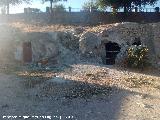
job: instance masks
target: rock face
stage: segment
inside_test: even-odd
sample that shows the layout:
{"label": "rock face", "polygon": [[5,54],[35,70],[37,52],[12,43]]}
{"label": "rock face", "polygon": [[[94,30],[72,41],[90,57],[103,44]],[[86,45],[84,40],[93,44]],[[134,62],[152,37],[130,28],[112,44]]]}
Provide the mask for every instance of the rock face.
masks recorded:
{"label": "rock face", "polygon": [[102,63],[101,52],[101,39],[94,33],[90,32],[86,32],[82,34],[79,41],[79,48],[81,55],[82,59],[85,61],[95,63]]}
{"label": "rock face", "polygon": [[57,58],[58,54],[58,47],[57,43],[53,41],[52,36],[47,33],[27,33],[26,39],[27,38],[30,42],[31,40],[32,50],[32,55],[33,61],[38,61],[42,59],[48,58],[52,58],[51,57],[55,59]]}
{"label": "rock face", "polygon": [[110,27],[105,29],[98,33],[88,32],[83,32],[85,31],[82,27],[77,30],[64,32],[36,32],[27,33],[19,31],[6,25],[1,26],[0,33],[0,39],[1,43],[0,46],[0,50],[1,58],[5,58],[9,60],[15,58],[18,60],[23,59],[20,56],[22,52],[22,44],[27,41],[31,42],[32,48],[32,61],[35,62],[47,58],[52,58],[59,63],[63,63],[70,64],[79,62],[83,58],[93,61],[102,63],[101,62],[105,63],[106,59],[106,44],[110,42],[111,43],[116,43],[121,49],[115,60],[116,64],[121,64],[121,63],[125,57],[125,52],[128,46],[135,44],[141,44],[145,45],[149,48],[150,60],[154,63],[159,63],[160,61],[160,23],[145,24],[131,23],[118,23]]}
{"label": "rock face", "polygon": [[137,23],[118,23],[116,24],[112,27],[108,29],[108,28],[102,31],[99,36],[103,39],[104,43],[106,41],[110,41],[115,42],[119,44],[126,44],[126,43],[130,45],[132,45],[135,41],[136,38],[139,38],[142,43],[145,43],[146,39],[148,36],[148,31],[149,33],[147,26],[145,25],[141,25]]}
{"label": "rock face", "polygon": [[[113,27],[105,29],[99,34],[100,39],[101,37],[102,43],[102,58],[105,58],[105,43],[112,42],[119,44],[120,47],[124,49],[123,47],[128,45],[130,46],[137,43],[142,43],[140,44],[145,45],[149,48],[150,60],[153,62],[155,62],[156,56],[158,55],[159,51],[159,47],[156,45],[160,45],[159,40],[158,34],[159,32],[156,24],[150,25],[152,24],[147,24],[129,23],[118,23],[113,26]],[[157,28],[157,32],[156,30]],[[122,54],[124,53],[120,53]]]}
{"label": "rock face", "polygon": [[128,55],[127,50],[129,47],[129,45],[124,45],[123,47],[122,45],[120,52],[117,56],[115,60],[115,64],[118,65],[123,66],[123,64],[124,64],[127,57],[127,53]]}
{"label": "rock face", "polygon": [[95,34],[90,32],[87,32],[83,34],[82,35],[79,41],[80,52],[81,50],[82,54],[89,54],[98,55],[99,51],[99,48],[101,44],[101,41],[99,37]]}
{"label": "rock face", "polygon": [[[153,41],[155,53],[156,53],[157,62],[160,63],[160,23],[153,23],[152,25],[151,23],[153,32],[154,41]],[[160,65],[159,64],[159,66],[160,66]]]}
{"label": "rock face", "polygon": [[78,45],[79,40],[80,39],[73,34],[69,32],[58,32],[57,36],[57,40],[65,47],[68,49],[73,50],[78,50],[79,48],[79,43]]}
{"label": "rock face", "polygon": [[49,34],[52,36],[54,43],[55,41],[58,47],[59,54],[58,55],[58,62],[64,64],[72,64],[78,62],[79,62],[80,58],[79,57],[79,38],[75,35],[70,32],[53,32]]}
{"label": "rock face", "polygon": [[15,60],[20,62],[23,61],[23,51],[24,53],[23,47],[23,43],[28,42],[32,43],[31,44],[32,56],[32,62],[36,62],[43,59],[53,57],[54,60],[55,59],[54,63],[56,60],[58,55],[59,49],[58,51],[58,46],[56,42],[54,42],[52,36],[48,33],[43,33],[37,32],[27,33],[19,31],[17,29],[10,27],[6,25],[7,26],[2,26],[0,30],[1,31],[0,35],[0,39],[1,43],[0,48],[2,53],[1,54],[1,58],[5,59],[2,61],[12,62],[10,61],[14,62]]}

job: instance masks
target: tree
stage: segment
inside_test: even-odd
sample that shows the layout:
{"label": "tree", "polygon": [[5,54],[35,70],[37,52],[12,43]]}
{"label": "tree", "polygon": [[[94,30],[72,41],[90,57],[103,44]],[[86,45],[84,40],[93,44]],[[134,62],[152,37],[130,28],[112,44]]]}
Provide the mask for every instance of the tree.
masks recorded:
{"label": "tree", "polygon": [[7,13],[8,15],[9,13],[9,11],[10,5],[15,5],[20,4],[24,2],[28,3],[32,0],[0,0],[0,6],[4,6],[3,7]]}
{"label": "tree", "polygon": [[43,2],[50,2],[50,9],[51,11],[49,12],[53,13],[53,3],[56,3],[62,1],[68,1],[66,0],[43,0]]}
{"label": "tree", "polygon": [[97,11],[98,7],[99,6],[97,6],[95,1],[91,0],[92,1],[85,2],[82,7],[83,11],[89,11],[91,9],[96,9]]}
{"label": "tree", "polygon": [[137,7],[135,6],[140,7],[143,5],[143,6],[148,5],[153,5],[159,0],[97,0],[97,4],[101,7],[104,8],[108,6],[110,6],[114,9],[124,8],[124,12],[130,11],[129,10],[133,7],[131,6]]}
{"label": "tree", "polygon": [[55,5],[53,6],[54,12],[65,12],[66,10],[65,11],[65,6],[62,4],[58,4],[60,5]]}

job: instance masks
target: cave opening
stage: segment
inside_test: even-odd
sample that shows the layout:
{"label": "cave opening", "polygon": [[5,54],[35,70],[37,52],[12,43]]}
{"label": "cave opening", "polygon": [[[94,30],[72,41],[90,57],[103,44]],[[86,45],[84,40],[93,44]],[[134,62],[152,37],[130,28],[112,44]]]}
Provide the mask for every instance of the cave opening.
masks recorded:
{"label": "cave opening", "polygon": [[137,46],[142,45],[140,38],[138,37],[139,38],[135,38],[135,40],[132,44],[132,45],[136,45]]}
{"label": "cave opening", "polygon": [[121,47],[116,43],[112,42],[109,42],[105,44],[106,56],[106,65],[111,65],[115,64],[115,60],[117,56],[117,55],[120,51]]}

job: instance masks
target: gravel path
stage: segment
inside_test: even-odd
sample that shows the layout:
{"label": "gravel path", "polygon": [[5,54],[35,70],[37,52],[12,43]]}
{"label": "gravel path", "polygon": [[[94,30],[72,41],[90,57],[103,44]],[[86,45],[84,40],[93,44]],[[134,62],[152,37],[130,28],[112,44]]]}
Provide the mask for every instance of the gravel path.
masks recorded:
{"label": "gravel path", "polygon": [[[14,75],[7,75],[0,72],[0,120],[1,120],[3,116],[26,116],[26,115],[30,116],[27,120],[34,120],[33,116],[38,115],[40,120],[45,118],[40,118],[40,116],[51,116],[53,120],[69,120],[67,119],[76,120],[159,120],[160,116],[160,89],[158,85],[160,80],[158,75],[154,76],[144,74],[128,72],[119,70],[109,66],[87,65],[89,64],[82,65],[78,65],[73,65],[72,68],[65,70],[61,72],[54,73],[54,76],[63,79],[71,80],[71,82],[65,83],[54,83],[53,81],[49,80],[44,81],[31,87],[27,87],[25,83],[26,79],[22,79]],[[136,80],[141,76],[142,78],[155,79],[150,84],[147,82],[139,87],[131,87],[127,80],[121,80],[126,78],[126,76],[132,77],[132,81],[135,75],[137,77]],[[73,93],[77,94],[74,90],[81,90],[80,85],[82,88],[82,83],[87,82],[82,90],[89,89],[91,90],[86,92],[79,92],[77,93],[83,95],[90,95],[91,92],[93,92],[89,98],[81,97],[77,96],[73,96]],[[109,95],[107,94],[96,94],[92,85],[96,86],[96,90],[101,91],[100,87],[101,88],[110,86],[111,91]],[[65,93],[70,92],[71,97],[67,97]],[[16,120],[23,120],[23,117],[15,119]],[[102,89],[106,91],[106,88]]]}

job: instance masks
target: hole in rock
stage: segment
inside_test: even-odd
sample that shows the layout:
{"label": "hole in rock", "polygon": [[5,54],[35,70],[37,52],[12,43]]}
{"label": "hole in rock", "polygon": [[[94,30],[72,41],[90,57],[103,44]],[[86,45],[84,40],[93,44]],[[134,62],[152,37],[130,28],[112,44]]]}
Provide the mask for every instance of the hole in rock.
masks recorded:
{"label": "hole in rock", "polygon": [[115,64],[115,60],[117,55],[120,51],[121,48],[117,43],[109,42],[105,44],[106,56],[106,63],[107,65],[111,65]]}

